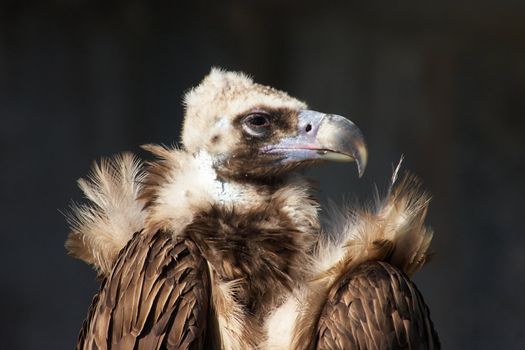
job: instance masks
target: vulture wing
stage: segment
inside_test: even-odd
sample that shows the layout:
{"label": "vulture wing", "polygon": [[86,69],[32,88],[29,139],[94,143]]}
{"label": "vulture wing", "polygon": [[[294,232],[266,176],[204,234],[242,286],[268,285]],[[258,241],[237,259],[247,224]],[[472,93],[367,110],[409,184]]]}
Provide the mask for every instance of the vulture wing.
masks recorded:
{"label": "vulture wing", "polygon": [[205,338],[210,306],[209,297],[210,284],[207,264],[191,241],[175,238],[169,233],[159,231],[152,234],[137,233],[121,252],[113,269],[102,285],[100,291],[94,300],[80,334],[77,349],[201,349],[205,347]]}
{"label": "vulture wing", "polygon": [[415,286],[405,274],[388,263],[375,261],[370,261],[345,274],[336,282],[328,293],[328,298],[321,312],[317,328],[315,349],[366,349],[370,350],[393,349],[440,349],[440,344],[429,315],[429,311],[420,293]]}

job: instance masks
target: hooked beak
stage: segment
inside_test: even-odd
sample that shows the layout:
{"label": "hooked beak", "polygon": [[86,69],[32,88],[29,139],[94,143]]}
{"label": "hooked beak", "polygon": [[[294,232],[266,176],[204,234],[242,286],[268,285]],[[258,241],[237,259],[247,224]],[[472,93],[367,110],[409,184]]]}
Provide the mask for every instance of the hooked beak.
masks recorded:
{"label": "hooked beak", "polygon": [[367,160],[367,151],[363,135],[359,128],[351,121],[339,115],[328,114],[307,110],[301,110],[298,116],[298,127],[297,134],[293,136],[284,138],[277,144],[266,146],[262,149],[262,153],[274,154],[282,156],[281,162],[286,163],[314,160],[353,161],[357,163],[359,177],[361,177],[365,171]]}

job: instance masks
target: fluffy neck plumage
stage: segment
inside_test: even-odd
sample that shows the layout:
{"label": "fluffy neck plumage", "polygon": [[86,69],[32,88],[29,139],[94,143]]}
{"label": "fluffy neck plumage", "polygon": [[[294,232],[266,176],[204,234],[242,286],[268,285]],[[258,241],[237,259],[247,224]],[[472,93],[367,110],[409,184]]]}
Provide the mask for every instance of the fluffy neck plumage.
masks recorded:
{"label": "fluffy neck plumage", "polygon": [[276,183],[268,184],[227,181],[220,179],[214,169],[212,157],[203,152],[193,155],[178,150],[155,149],[154,153],[163,158],[150,166],[149,187],[155,186],[146,221],[146,230],[167,230],[176,235],[184,235],[195,241],[208,261],[213,272],[219,282],[239,284],[235,298],[251,313],[261,317],[279,302],[284,290],[289,290],[301,281],[311,248],[319,231],[318,202],[311,196],[309,183],[298,175],[291,175]]}
{"label": "fluffy neck plumage", "polygon": [[166,229],[178,234],[192,221],[195,214],[207,210],[213,206],[217,206],[229,210],[234,209],[241,214],[261,209],[263,204],[274,203],[279,203],[299,227],[305,229],[313,225],[318,228],[317,203],[311,196],[309,183],[298,175],[290,175],[277,183],[269,184],[229,181],[220,178],[214,168],[214,159],[207,153],[202,151],[193,155],[181,150],[169,149],[158,146],[149,146],[146,148],[161,159],[150,164],[143,197],[149,205],[148,215],[146,219],[146,229]]}

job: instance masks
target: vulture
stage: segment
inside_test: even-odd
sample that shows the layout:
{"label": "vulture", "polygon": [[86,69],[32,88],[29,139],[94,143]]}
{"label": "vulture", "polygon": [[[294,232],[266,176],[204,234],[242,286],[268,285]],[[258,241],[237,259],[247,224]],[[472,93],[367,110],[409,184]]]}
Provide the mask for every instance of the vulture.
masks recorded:
{"label": "vulture", "polygon": [[320,223],[320,205],[315,196],[313,182],[305,178],[301,169],[326,161],[354,161],[361,176],[367,164],[367,151],[362,133],[354,123],[342,116],[309,110],[305,103],[271,87],[256,83],[248,76],[215,68],[184,97],[185,112],[180,148],[149,144],[142,147],[153,155],[146,162],[127,152],[95,163],[89,175],[78,182],[87,200],[82,204],[73,204],[68,220],[72,229],[65,244],[69,254],[92,265],[102,281],[80,332],[76,349],[440,349],[440,344],[423,297],[410,278],[429,258],[428,250],[433,232],[424,223],[429,200],[418,179],[408,173],[398,176],[399,166],[395,169],[388,190],[369,206],[336,209],[325,225]]}

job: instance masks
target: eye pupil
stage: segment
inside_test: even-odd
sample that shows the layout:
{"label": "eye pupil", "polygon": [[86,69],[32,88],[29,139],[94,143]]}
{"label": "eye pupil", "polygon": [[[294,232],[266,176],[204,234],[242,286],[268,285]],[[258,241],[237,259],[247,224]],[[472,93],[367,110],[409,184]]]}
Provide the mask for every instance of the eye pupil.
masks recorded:
{"label": "eye pupil", "polygon": [[246,119],[245,118],[245,123],[249,125],[251,127],[258,128],[262,127],[266,127],[270,125],[270,122],[268,116],[264,114],[260,113],[254,113],[249,115],[248,115]]}
{"label": "eye pupil", "polygon": [[266,118],[262,116],[256,116],[250,119],[250,124],[257,126],[262,126],[266,124],[267,122]]}

